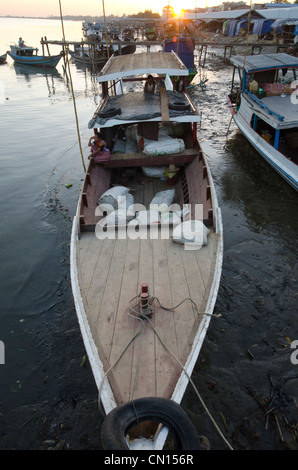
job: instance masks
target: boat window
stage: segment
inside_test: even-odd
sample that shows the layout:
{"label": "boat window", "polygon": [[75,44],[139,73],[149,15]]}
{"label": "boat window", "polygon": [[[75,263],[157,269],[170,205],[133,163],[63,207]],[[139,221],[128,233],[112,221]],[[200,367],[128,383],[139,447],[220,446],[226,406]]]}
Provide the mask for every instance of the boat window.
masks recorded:
{"label": "boat window", "polygon": [[275,79],[276,70],[270,70],[268,71],[264,71],[255,73],[254,76],[254,80],[256,80],[258,84],[259,83],[274,83]]}

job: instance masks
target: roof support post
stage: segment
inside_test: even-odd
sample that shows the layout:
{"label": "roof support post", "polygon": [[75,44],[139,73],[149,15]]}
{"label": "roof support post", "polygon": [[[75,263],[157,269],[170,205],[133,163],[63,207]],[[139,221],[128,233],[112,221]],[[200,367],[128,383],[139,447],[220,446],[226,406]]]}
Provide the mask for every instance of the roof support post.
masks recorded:
{"label": "roof support post", "polygon": [[278,129],[276,129],[275,133],[274,144],[274,148],[278,149],[280,134],[280,130]]}

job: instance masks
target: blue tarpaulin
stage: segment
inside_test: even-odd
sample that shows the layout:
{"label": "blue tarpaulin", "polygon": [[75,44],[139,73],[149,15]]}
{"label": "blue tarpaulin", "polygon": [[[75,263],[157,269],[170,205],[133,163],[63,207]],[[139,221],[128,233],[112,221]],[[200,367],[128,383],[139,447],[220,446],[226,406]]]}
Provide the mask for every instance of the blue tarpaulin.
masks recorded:
{"label": "blue tarpaulin", "polygon": [[235,36],[238,36],[240,28],[247,29],[248,20],[242,20],[237,23],[235,32]]}
{"label": "blue tarpaulin", "polygon": [[272,25],[274,21],[271,19],[257,19],[259,20],[255,20],[253,25],[252,34],[256,34],[260,37],[264,36],[264,35],[272,30]]}
{"label": "blue tarpaulin", "polygon": [[172,51],[176,52],[178,56],[189,70],[189,71],[193,71],[194,67],[194,38],[188,37],[173,37],[175,38],[165,40],[163,46],[163,51],[168,52]]}
{"label": "blue tarpaulin", "polygon": [[230,36],[231,37],[235,35],[236,26],[239,20],[233,20],[229,21],[226,28],[225,33],[226,36]]}

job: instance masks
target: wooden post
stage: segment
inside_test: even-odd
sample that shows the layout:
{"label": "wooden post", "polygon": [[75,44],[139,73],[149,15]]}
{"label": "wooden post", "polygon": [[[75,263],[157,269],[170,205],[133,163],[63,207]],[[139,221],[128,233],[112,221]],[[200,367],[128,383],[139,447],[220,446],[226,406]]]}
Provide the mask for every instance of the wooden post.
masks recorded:
{"label": "wooden post", "polygon": [[45,60],[44,55],[45,57],[44,47],[43,36],[41,39],[42,49],[43,63],[45,66]]}
{"label": "wooden post", "polygon": [[199,62],[199,66],[201,66],[201,59],[203,47],[203,45],[201,45],[200,48]]}
{"label": "wooden post", "polygon": [[46,45],[48,53],[49,58],[51,58],[51,57],[48,44],[47,39],[47,37],[45,37]]}
{"label": "wooden post", "polygon": [[204,55],[203,68],[205,65],[206,60],[207,48],[209,46],[205,45],[205,53]]}

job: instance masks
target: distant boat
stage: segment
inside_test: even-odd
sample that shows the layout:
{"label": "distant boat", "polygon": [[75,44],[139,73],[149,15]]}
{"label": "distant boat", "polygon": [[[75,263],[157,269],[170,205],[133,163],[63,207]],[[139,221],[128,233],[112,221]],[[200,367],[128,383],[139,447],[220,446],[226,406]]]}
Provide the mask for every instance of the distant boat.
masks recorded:
{"label": "distant boat", "polygon": [[298,67],[298,59],[285,53],[278,53],[274,54],[261,54],[244,57],[240,56],[232,56],[230,61],[239,72],[239,76],[243,75],[241,82],[243,88],[233,91],[233,77],[231,91],[227,98],[234,121],[246,138],[272,168],[294,188],[298,191],[298,125],[297,104],[296,75]]}
{"label": "distant boat", "polygon": [[105,53],[96,50],[94,51],[89,49],[88,47],[83,49],[78,47],[73,51],[69,51],[69,53],[74,62],[79,65],[99,67],[103,66],[107,61],[108,59]]}
{"label": "distant boat", "polygon": [[56,67],[62,56],[62,52],[58,55],[50,56],[42,56],[38,55],[38,48],[29,47],[25,46],[21,47],[17,45],[11,45],[10,48],[11,50],[6,52],[16,63],[21,64],[31,65],[43,67]]}
{"label": "distant boat", "polygon": [[0,56],[0,64],[2,64],[6,62],[7,54],[6,53]]}

